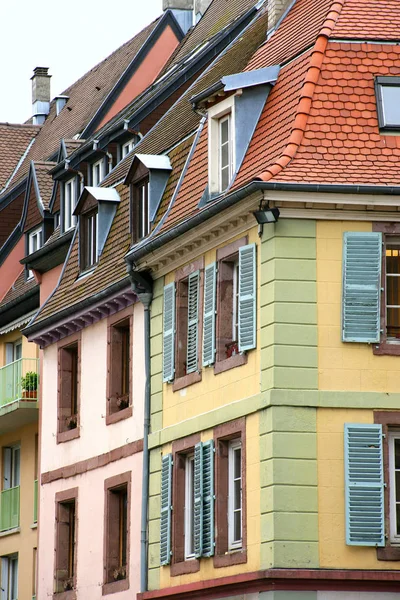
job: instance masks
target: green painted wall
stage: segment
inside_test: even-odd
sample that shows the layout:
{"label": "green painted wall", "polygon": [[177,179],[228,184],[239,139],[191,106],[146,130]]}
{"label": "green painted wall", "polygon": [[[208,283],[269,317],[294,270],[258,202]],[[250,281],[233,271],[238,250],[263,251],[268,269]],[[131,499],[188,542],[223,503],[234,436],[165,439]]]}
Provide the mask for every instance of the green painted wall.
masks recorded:
{"label": "green painted wall", "polygon": [[287,219],[281,219],[274,225],[265,227],[261,247],[261,281],[260,296],[261,318],[261,392],[272,388],[287,389],[318,389],[317,321],[316,260],[316,228],[315,221]]}
{"label": "green painted wall", "polygon": [[261,541],[261,568],[318,568],[318,517],[316,435],[316,409],[286,406],[275,406],[262,410],[260,417]]}

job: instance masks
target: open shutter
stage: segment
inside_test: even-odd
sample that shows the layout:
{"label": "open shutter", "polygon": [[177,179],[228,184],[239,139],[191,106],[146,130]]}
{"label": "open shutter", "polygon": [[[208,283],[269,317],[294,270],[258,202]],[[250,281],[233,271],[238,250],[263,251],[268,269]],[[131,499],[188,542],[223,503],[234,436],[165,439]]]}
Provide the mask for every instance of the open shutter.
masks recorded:
{"label": "open shutter", "polygon": [[367,343],[380,342],[380,302],[382,246],[382,234],[377,232],[345,232],[344,237],[343,264],[343,293],[342,316],[342,341],[347,342],[363,342]]}
{"label": "open shutter", "polygon": [[203,352],[202,361],[203,367],[211,365],[215,362],[215,326],[216,304],[216,275],[217,271],[216,267],[216,263],[212,263],[205,268],[204,283],[204,304],[203,327]]}
{"label": "open shutter", "polygon": [[250,244],[239,248],[239,351],[242,352],[256,347],[256,244]]}
{"label": "open shutter", "polygon": [[175,359],[175,284],[172,283],[164,287],[163,316],[163,382],[169,382],[173,380],[175,371],[174,365]]}
{"label": "open shutter", "polygon": [[199,302],[199,290],[200,272],[196,271],[189,276],[188,281],[188,316],[187,339],[187,356],[186,373],[188,374],[198,370],[198,348]]}
{"label": "open shutter", "polygon": [[198,558],[202,556],[203,544],[202,536],[203,526],[203,443],[199,442],[195,447],[194,454],[194,545],[195,557]]}
{"label": "open shutter", "polygon": [[345,491],[346,513],[346,541],[347,545],[372,546],[385,546],[384,527],[384,492],[383,471],[382,426],[378,424],[345,424],[344,436],[345,448]]}
{"label": "open shutter", "polygon": [[160,531],[160,565],[166,565],[170,563],[171,555],[171,523],[172,501],[172,454],[168,454],[162,457],[161,482],[161,508]]}
{"label": "open shutter", "polygon": [[202,556],[209,557],[214,554],[214,445],[213,440],[203,443],[203,454],[202,458],[203,466],[203,521],[202,544]]}

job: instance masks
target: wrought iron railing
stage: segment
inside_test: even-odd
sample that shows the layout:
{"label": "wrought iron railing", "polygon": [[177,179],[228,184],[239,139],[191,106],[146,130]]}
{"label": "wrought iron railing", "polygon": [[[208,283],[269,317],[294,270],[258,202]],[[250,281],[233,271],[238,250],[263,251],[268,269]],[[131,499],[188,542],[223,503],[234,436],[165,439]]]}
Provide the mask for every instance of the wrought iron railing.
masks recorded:
{"label": "wrought iron railing", "polygon": [[20,517],[20,486],[15,486],[17,487],[10,488],[1,492],[0,501],[0,531],[5,531],[19,527]]}
{"label": "wrought iron railing", "polygon": [[21,358],[0,368],[0,407],[8,404],[16,400],[29,400],[36,401],[38,397],[39,387],[39,359],[29,359]]}

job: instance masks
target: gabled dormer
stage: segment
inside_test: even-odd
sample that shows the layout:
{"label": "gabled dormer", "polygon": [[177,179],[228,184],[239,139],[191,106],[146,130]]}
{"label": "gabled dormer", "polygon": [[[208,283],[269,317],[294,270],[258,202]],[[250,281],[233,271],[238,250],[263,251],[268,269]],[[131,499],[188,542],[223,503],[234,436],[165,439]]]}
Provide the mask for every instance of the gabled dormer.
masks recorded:
{"label": "gabled dormer", "polygon": [[241,165],[245,155],[269,93],[278,78],[280,66],[270,67],[226,76],[203,92],[191,98],[193,108],[205,112],[208,120],[208,189],[205,195],[206,200],[222,193],[230,187]]}
{"label": "gabled dormer", "polygon": [[90,271],[95,267],[102,252],[116,212],[120,199],[119,195],[115,188],[106,188],[86,186],[83,191],[80,197],[73,214],[79,221],[79,258],[80,272],[83,273]]}
{"label": "gabled dormer", "polygon": [[162,155],[136,154],[124,183],[130,186],[130,222],[132,237],[132,243],[136,243],[147,236],[150,232],[151,226],[154,221],[165,190],[172,167],[168,156]]}

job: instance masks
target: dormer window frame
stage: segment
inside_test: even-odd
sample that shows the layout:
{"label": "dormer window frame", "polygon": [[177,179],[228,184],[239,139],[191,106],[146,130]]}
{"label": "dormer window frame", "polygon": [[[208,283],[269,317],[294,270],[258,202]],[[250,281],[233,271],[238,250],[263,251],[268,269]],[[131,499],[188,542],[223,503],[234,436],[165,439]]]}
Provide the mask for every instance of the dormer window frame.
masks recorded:
{"label": "dormer window frame", "polygon": [[[208,109],[208,125],[209,129],[208,142],[208,156],[209,190],[211,195],[216,195],[222,193],[228,189],[234,175],[235,153],[235,114],[234,95],[231,95]],[[223,128],[225,123],[228,123],[228,139],[225,140]],[[224,160],[224,146],[228,148],[228,160]],[[228,170],[228,176],[226,181],[222,172]]]}
{"label": "dormer window frame", "polygon": [[[26,252],[27,256],[31,255],[38,250],[43,246],[43,226],[41,225],[34,228],[27,233],[27,241]],[[32,279],[34,275],[32,271],[28,269],[26,277],[28,279]]]}
{"label": "dormer window frame", "polygon": [[[131,225],[132,243],[137,243],[143,239],[149,234],[151,226],[150,217],[149,197],[150,195],[150,182],[149,173],[143,177],[132,182],[131,187]],[[142,210],[144,206],[146,210]]]}
{"label": "dormer window frame", "polygon": [[[400,99],[400,77],[396,76],[378,76],[375,80],[375,92],[376,96],[379,130],[382,132],[400,132],[400,110],[398,110],[399,113],[398,122],[394,123],[389,122],[389,110],[387,106],[385,107],[385,102],[388,103],[388,96],[385,100],[385,90],[388,88],[398,88],[399,101]],[[396,103],[400,105],[400,102]]]}
{"label": "dormer window frame", "polygon": [[133,137],[125,142],[121,143],[120,148],[120,160],[122,160],[133,150],[135,146],[135,141]]}
{"label": "dormer window frame", "polygon": [[101,158],[94,162],[90,164],[90,185],[94,187],[98,187],[101,182],[104,178],[106,174],[105,169],[105,161],[103,156]]}
{"label": "dormer window frame", "polygon": [[74,228],[76,224],[76,218],[73,213],[77,203],[77,193],[78,183],[77,176],[75,175],[65,180],[62,183],[61,222],[62,234]]}
{"label": "dormer window frame", "polygon": [[97,206],[95,208],[91,208],[87,211],[79,216],[80,222],[80,270],[82,274],[91,270],[97,265],[98,261],[98,210]]}

